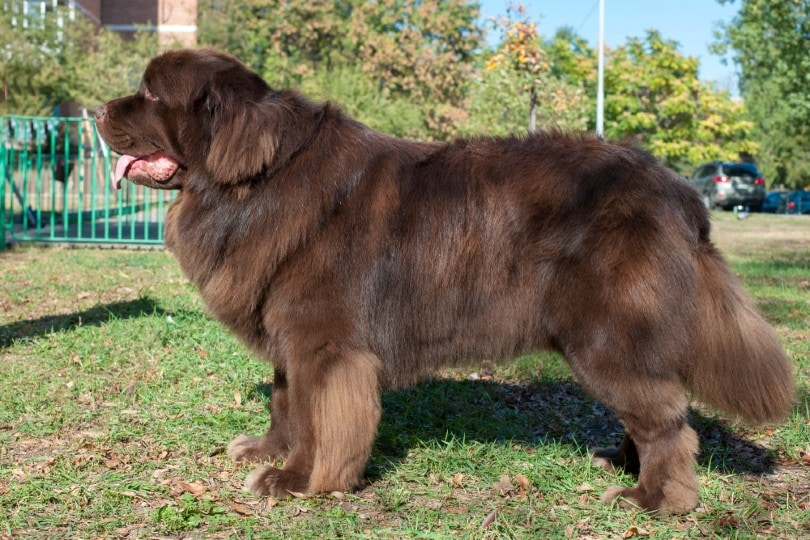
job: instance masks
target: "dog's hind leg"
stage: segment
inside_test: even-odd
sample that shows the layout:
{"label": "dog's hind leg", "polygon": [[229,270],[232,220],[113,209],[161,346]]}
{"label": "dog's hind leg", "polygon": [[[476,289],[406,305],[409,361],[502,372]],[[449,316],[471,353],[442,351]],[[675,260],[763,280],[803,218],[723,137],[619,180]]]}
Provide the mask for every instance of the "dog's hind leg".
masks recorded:
{"label": "dog's hind leg", "polygon": [[349,490],[359,483],[374,441],[381,413],[379,382],[380,361],[374,354],[339,350],[331,346],[326,346],[314,354],[313,361],[296,364],[288,363],[289,403],[289,420],[296,438],[282,469],[268,466],[257,467],[247,478],[246,487],[255,495],[285,496],[291,492],[308,493]]}
{"label": "dog's hind leg", "polygon": [[635,443],[626,432],[623,439],[618,447],[594,449],[593,454],[593,463],[611,472],[618,468],[632,474],[638,474],[640,468],[638,453]]}
{"label": "dog's hind leg", "polygon": [[289,452],[294,436],[290,433],[289,417],[289,398],[287,378],[283,370],[277,367],[274,372],[271,401],[271,426],[263,437],[256,437],[241,435],[236,438],[228,445],[227,454],[230,458],[239,461],[264,462],[286,457]]}
{"label": "dog's hind leg", "polygon": [[688,512],[698,504],[698,486],[695,470],[698,441],[695,431],[686,423],[687,401],[685,390],[679,380],[649,373],[637,364],[617,353],[609,358],[579,357],[573,354],[572,368],[587,391],[611,408],[620,418],[626,429],[626,439],[617,451],[596,456],[608,459],[611,464],[632,466],[637,457],[639,470],[638,483],[636,487],[611,487],[602,496],[602,502],[611,503],[615,500],[621,505],[629,505],[668,514]]}
{"label": "dog's hind leg", "polygon": [[671,418],[664,422],[656,421],[651,425],[648,418],[642,418],[625,416],[624,422],[638,449],[639,459],[639,474],[637,486],[629,488],[617,486],[609,488],[602,496],[602,502],[609,503],[615,500],[621,505],[631,504],[647,510],[653,510],[668,514],[684,513],[696,508],[698,501],[698,485],[694,468],[696,464],[695,456],[698,449],[698,440],[696,434],[683,418]]}

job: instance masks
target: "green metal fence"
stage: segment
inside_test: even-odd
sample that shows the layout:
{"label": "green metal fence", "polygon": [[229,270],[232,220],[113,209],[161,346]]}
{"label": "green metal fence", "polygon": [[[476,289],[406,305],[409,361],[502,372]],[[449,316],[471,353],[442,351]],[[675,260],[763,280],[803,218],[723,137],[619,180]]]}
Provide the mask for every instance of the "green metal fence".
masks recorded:
{"label": "green metal fence", "polygon": [[125,181],[123,190],[115,190],[111,183],[111,169],[118,157],[99,139],[93,118],[71,118],[4,116],[0,128],[0,226],[0,249],[10,242],[109,244],[118,245],[160,245],[163,241],[163,218],[174,193],[147,189]]}

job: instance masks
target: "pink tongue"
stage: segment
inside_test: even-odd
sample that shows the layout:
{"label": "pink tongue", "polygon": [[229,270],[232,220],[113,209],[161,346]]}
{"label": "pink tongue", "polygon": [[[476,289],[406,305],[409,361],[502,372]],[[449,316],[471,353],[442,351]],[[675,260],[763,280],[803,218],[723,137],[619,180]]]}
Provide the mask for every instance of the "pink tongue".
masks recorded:
{"label": "pink tongue", "polygon": [[116,165],[113,178],[113,182],[116,189],[120,189],[121,185],[121,178],[126,177],[131,179],[135,176],[145,176],[156,182],[165,182],[172,178],[179,167],[178,162],[169,156],[166,152],[160,150],[152,154],[146,156],[138,157],[130,155],[122,155],[119,159]]}
{"label": "pink tongue", "polygon": [[119,159],[116,165],[114,173],[113,182],[115,189],[121,189],[121,179],[125,176],[128,166],[139,158],[129,155],[122,155]]}

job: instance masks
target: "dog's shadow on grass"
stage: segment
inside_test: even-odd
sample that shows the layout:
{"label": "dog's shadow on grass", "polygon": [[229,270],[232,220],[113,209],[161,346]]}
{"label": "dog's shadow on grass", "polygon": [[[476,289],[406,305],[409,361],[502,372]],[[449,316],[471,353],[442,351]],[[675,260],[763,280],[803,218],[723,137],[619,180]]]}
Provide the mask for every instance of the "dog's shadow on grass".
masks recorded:
{"label": "dog's shadow on grass", "polygon": [[[374,449],[366,472],[371,479],[388,474],[414,447],[452,439],[485,443],[519,444],[539,448],[552,441],[570,445],[573,452],[588,460],[587,452],[595,448],[619,445],[623,436],[623,427],[612,412],[586,395],[575,381],[564,379],[552,380],[540,379],[528,384],[518,384],[481,380],[432,379],[411,389],[383,393],[383,412]],[[773,451],[739,436],[720,419],[690,409],[689,422],[699,434],[701,445],[698,461],[699,465],[721,473],[743,475],[762,475],[773,473],[777,455]],[[259,385],[256,391],[270,397],[271,385]]]}
{"label": "dog's shadow on grass", "polygon": [[15,341],[24,340],[29,340],[52,333],[84,326],[98,326],[111,320],[120,319],[129,319],[165,313],[155,301],[147,297],[134,300],[110,303],[93,307],[83,311],[66,314],[51,315],[0,325],[0,349],[9,348]]}

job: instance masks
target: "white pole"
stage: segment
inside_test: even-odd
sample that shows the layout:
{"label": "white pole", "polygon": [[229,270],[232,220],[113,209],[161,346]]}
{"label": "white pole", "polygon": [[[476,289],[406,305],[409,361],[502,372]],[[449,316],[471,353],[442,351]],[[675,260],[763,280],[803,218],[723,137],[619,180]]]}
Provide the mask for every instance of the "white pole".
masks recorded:
{"label": "white pole", "polygon": [[596,132],[598,136],[604,136],[604,50],[605,46],[604,41],[604,15],[605,11],[604,0],[599,0],[599,26],[598,49],[598,78],[597,101],[596,124]]}

